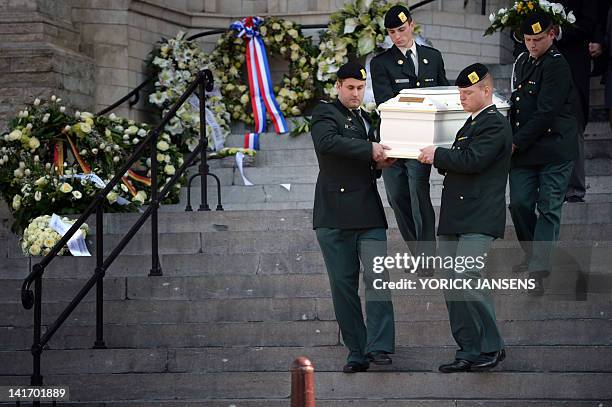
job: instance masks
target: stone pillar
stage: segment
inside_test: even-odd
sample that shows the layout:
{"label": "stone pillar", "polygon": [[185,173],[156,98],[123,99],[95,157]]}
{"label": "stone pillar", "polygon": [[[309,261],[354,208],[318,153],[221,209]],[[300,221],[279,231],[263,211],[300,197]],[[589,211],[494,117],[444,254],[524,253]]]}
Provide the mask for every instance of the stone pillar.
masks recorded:
{"label": "stone pillar", "polygon": [[12,117],[29,102],[38,97],[48,98],[53,93],[64,99],[67,106],[82,109],[93,109],[94,84],[92,59],[80,50],[80,34],[71,21],[69,0],[0,0],[0,82],[0,131],[5,131],[8,119]]}

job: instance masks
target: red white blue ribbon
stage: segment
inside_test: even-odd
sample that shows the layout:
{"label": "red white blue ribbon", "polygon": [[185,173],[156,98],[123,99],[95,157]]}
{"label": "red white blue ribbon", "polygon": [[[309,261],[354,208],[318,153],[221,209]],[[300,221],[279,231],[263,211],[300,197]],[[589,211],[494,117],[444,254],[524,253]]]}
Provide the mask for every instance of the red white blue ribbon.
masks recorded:
{"label": "red white blue ribbon", "polygon": [[243,147],[255,150],[259,150],[260,149],[259,138],[259,134],[255,133],[245,133],[244,139],[244,143]]}
{"label": "red white blue ribbon", "polygon": [[246,37],[246,58],[250,97],[254,116],[256,133],[262,133],[266,131],[266,110],[270,114],[276,133],[285,133],[289,131],[283,115],[275,99],[265,45],[258,29],[264,20],[258,17],[248,17],[242,20],[234,22],[230,25],[230,29],[238,31],[237,37]]}

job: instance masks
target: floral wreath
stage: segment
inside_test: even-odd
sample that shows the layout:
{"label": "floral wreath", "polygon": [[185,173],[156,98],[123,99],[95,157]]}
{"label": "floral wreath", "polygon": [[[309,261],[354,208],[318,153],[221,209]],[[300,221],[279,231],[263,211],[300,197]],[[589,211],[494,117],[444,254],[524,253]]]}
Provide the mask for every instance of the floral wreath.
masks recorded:
{"label": "floral wreath", "polygon": [[[134,148],[149,132],[149,126],[113,116],[103,117],[84,112],[67,113],[59,98],[52,96],[49,101],[36,100],[9,122],[9,131],[0,136],[0,195],[7,203],[14,219],[12,230],[20,234],[31,220],[39,216],[54,213],[62,215],[82,213],[90,202],[118,171]],[[134,211],[145,202],[150,194],[150,162],[144,157],[139,164],[129,171],[123,178],[123,182],[107,195],[105,212],[123,212]],[[182,162],[181,155],[169,140],[169,136],[162,135],[158,144],[158,161],[162,162],[159,181],[160,186],[165,185],[176,166]],[[177,201],[180,190],[174,190],[170,201]]]}
{"label": "floral wreath", "polygon": [[[159,108],[162,115],[175,103],[202,69],[214,69],[210,61],[210,56],[203,52],[197,42],[185,40],[185,32],[179,32],[176,38],[160,41],[152,52],[148,64],[148,71],[157,77],[155,84],[155,92],[149,96],[149,102]],[[199,142],[200,124],[199,102],[195,93],[184,103],[165,129],[178,142],[183,152],[193,151]],[[208,148],[212,150],[217,150],[222,147],[227,136],[230,132],[230,116],[226,109],[219,91],[216,89],[206,94],[207,124]]]}
{"label": "floral wreath", "polygon": [[383,49],[387,34],[384,24],[384,17],[386,13],[395,3],[382,0],[358,0],[348,3],[340,10],[330,16],[328,30],[322,33],[319,48],[319,53],[317,57],[317,78],[323,85],[323,91],[328,95],[335,95],[334,83],[336,73],[340,67],[349,60],[349,55],[354,55],[358,57],[364,57],[377,50]]}
{"label": "floral wreath", "polygon": [[508,9],[504,8],[499,9],[496,13],[491,13],[489,17],[491,25],[485,30],[485,35],[490,35],[507,27],[511,29],[516,33],[526,15],[538,11],[543,11],[550,16],[554,25],[559,26],[565,26],[575,24],[576,18],[572,11],[567,12],[561,4],[557,3],[553,3],[546,0],[532,0],[530,1],[516,1],[512,7]]}
{"label": "floral wreath", "polygon": [[[265,19],[259,27],[259,32],[265,44],[269,56],[278,55],[289,61],[289,73],[283,77],[282,84],[274,86],[274,90],[278,104],[285,117],[300,116],[307,105],[314,98],[315,51],[310,38],[303,36],[300,26],[290,21],[270,17]],[[230,30],[220,37],[212,54],[212,60],[214,64],[213,76],[220,81],[220,89],[224,99],[225,105],[232,119],[242,121],[248,124],[254,123],[249,93],[247,86],[248,82],[245,77],[245,55],[246,51],[244,39],[236,37],[236,31]]]}

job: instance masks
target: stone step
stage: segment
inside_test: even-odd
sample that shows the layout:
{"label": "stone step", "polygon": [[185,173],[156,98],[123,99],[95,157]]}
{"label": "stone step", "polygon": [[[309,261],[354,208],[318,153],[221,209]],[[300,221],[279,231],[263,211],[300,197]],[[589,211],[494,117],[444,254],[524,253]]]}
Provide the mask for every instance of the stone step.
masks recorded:
{"label": "stone step", "polygon": [[[447,375],[429,372],[374,372],[348,376],[337,372],[319,372],[315,377],[316,396],[320,399],[340,400],[369,398],[374,395],[391,399],[455,399],[480,399],[485,393],[489,399],[534,400],[605,400],[612,397],[612,389],[609,385],[612,375],[608,373],[548,373],[495,372],[484,374],[467,374]],[[155,400],[197,399],[204,397],[208,399],[282,399],[287,404],[290,391],[290,376],[288,372],[234,372],[230,373],[192,373],[68,375],[50,375],[44,379],[48,385],[60,384],[70,386],[71,400],[92,401]],[[0,378],[0,385],[26,384],[30,378],[25,376]]]}
{"label": "stone step", "polygon": [[[261,151],[274,150],[287,150],[296,149],[313,148],[312,138],[309,132],[295,137],[288,134],[262,133],[259,137]],[[232,133],[226,139],[225,146],[237,146],[242,147],[244,144],[244,133]]]}
{"label": "stone step", "polygon": [[[322,297],[268,297],[244,298],[146,299],[106,300],[104,306],[104,323],[115,325],[226,322],[332,321],[336,321],[330,294],[321,293]],[[609,296],[591,294],[583,301],[576,301],[569,299],[535,299],[518,292],[508,296],[495,291],[493,295],[498,320],[542,320],[565,319],[608,319],[612,317],[612,303]],[[417,322],[448,320],[447,309],[441,291],[426,295],[398,296],[393,297],[395,320],[400,322],[419,321]],[[0,317],[0,326],[11,327],[32,327],[32,311],[24,309],[18,302],[1,303],[5,311]],[[71,315],[65,324],[75,326],[91,326],[95,324],[95,302],[83,302]],[[43,305],[43,321],[52,321],[64,310],[68,303],[64,301],[49,301]]]}
{"label": "stone step", "polygon": [[[205,232],[165,233],[159,235],[159,254],[194,254],[198,253],[221,254],[260,253],[290,253],[304,251],[317,251],[319,247],[313,230],[289,230],[291,231],[226,232],[222,233],[214,232]],[[612,224],[565,224],[560,230],[560,240],[563,245],[570,246],[576,242],[607,242],[612,231]],[[146,233],[141,233],[124,248],[124,254],[132,255],[151,254],[151,235]],[[406,250],[398,229],[392,229],[387,232],[389,251],[397,250],[402,252]],[[24,257],[16,239],[3,241],[7,254],[9,258],[19,258]],[[518,247],[513,226],[506,226],[505,239],[497,242],[498,247],[505,245],[509,247]],[[119,234],[105,235],[104,252],[107,256],[124,236]],[[93,242],[90,246],[92,253],[95,249]]]}
{"label": "stone step", "polygon": [[[223,211],[168,213],[159,213],[159,233],[208,232],[245,231],[262,231],[307,230],[312,228],[312,202],[309,210],[289,210],[267,211]],[[597,224],[612,223],[612,202],[603,202],[599,203],[569,204],[564,205],[562,213],[562,224]],[[119,213],[104,215],[104,232],[112,234],[125,233],[138,218],[139,214]],[[397,225],[393,211],[387,207],[386,213],[390,229],[395,229]],[[506,223],[511,226],[512,222],[509,212],[506,210]],[[143,225],[143,231],[150,231],[150,223],[148,222]],[[90,218],[88,223],[93,229],[96,220]],[[437,218],[439,218],[439,206],[434,206]]]}
{"label": "stone step", "polygon": [[[326,346],[339,344],[339,330],[336,321],[306,321],[292,322],[213,322],[209,323],[105,325],[105,339],[107,346],[115,348],[180,347],[218,346],[223,347],[246,346]],[[557,320],[530,320],[526,321],[510,320],[499,321],[498,325],[505,342],[509,345],[612,345],[612,319],[559,319]],[[447,321],[413,321],[396,323],[396,342],[414,346],[449,346],[454,344]],[[79,326],[63,325],[48,344],[51,349],[79,349],[91,347],[95,334],[95,326]],[[31,328],[15,327],[0,327],[0,339],[4,350],[28,350],[32,342],[32,332]]]}
{"label": "stone step", "polygon": [[[293,175],[285,176],[277,174],[268,178],[270,172],[255,168],[247,168],[246,177],[256,185],[250,186],[245,186],[237,172],[234,185],[222,185],[221,191],[222,197],[221,202],[226,210],[253,210],[264,209],[275,210],[312,208],[318,167],[310,167],[297,166],[290,169]],[[589,169],[601,175],[586,176],[586,201],[608,201],[612,192],[612,178],[607,171],[611,164],[606,159],[593,164],[588,164]],[[440,199],[442,191],[442,178],[432,172],[432,177],[430,183],[430,195],[433,205],[440,205]],[[186,188],[182,188],[180,196],[181,204],[163,206],[162,211],[184,211],[187,193]],[[210,186],[208,190],[208,202],[212,209],[216,208],[217,200],[217,188]],[[200,201],[200,186],[194,185],[191,191],[192,195],[192,206],[198,209]],[[383,180],[379,178],[377,186],[385,207],[389,207],[386,196],[386,191]],[[250,171],[254,171],[258,179],[263,179],[265,183],[261,184],[255,181],[250,175]],[[289,191],[279,184],[290,184]],[[601,198],[596,195],[607,194]],[[510,200],[507,192],[506,201]],[[266,169],[272,171],[274,166]],[[308,172],[299,172],[303,170]]]}
{"label": "stone step", "polygon": [[[306,356],[313,362],[316,372],[337,372],[345,361],[347,352],[345,347],[339,345],[314,347],[243,347],[221,348],[214,347],[194,348],[103,349],[59,350],[44,351],[42,359],[42,369],[45,375],[78,374],[161,373],[205,373],[228,372],[287,372],[290,365],[297,356]],[[508,372],[612,372],[609,362],[612,357],[612,346],[519,346],[506,346],[507,358],[499,369]],[[440,364],[452,359],[456,348],[452,346],[423,347],[397,346],[391,367],[372,367],[372,371],[435,371]],[[0,376],[31,374],[31,353],[27,351],[0,351]]]}
{"label": "stone step", "polygon": [[[496,407],[549,407],[553,406],[558,407],[610,407],[606,400],[598,401],[563,400],[557,399],[542,400],[538,399],[528,400],[529,399],[500,400],[473,398],[468,400],[458,399],[453,400],[400,398],[388,399],[379,398],[375,399],[322,399],[318,397],[316,401],[318,407],[420,407],[481,407],[485,406]],[[289,399],[245,399],[224,398],[211,400],[203,399],[190,399],[179,401],[158,400],[138,401],[107,401],[103,403],[73,402],[62,403],[62,406],[75,407],[211,407],[286,407]],[[0,403],[0,406],[7,406],[14,407],[14,404],[6,404]]]}
{"label": "stone step", "polygon": [[[148,277],[144,272],[140,276],[124,277],[107,276],[104,281],[105,300],[137,299],[146,300],[156,299],[163,300],[192,300],[242,298],[315,298],[330,297],[329,284],[323,265],[318,266],[316,271],[304,273],[299,271],[294,274],[283,273],[281,269],[287,266],[279,264],[278,268],[274,273],[253,275],[233,273],[179,276]],[[557,269],[547,281],[547,285],[555,297],[573,298],[578,286],[587,285],[590,294],[600,293],[609,295],[611,273],[605,268],[610,259],[603,258],[599,267],[601,271],[583,273],[580,279],[578,272],[573,269]],[[50,302],[70,301],[86,281],[83,277],[78,279],[70,278],[47,278],[44,283],[44,300]],[[440,288],[429,286],[423,287],[425,280],[421,281],[416,275],[395,269],[391,271],[391,281],[410,280],[415,286],[411,289],[399,287],[393,291],[395,296],[409,296],[439,294]],[[21,290],[22,279],[4,279],[0,289],[1,303],[19,303]],[[509,271],[510,265],[502,270],[489,265],[487,275],[495,279],[527,279],[526,273],[514,274]],[[513,290],[493,290],[500,295],[523,295],[526,290],[516,286]],[[95,298],[90,295],[84,301],[91,301]],[[520,261],[520,257],[515,255],[516,260],[512,264]],[[440,272],[436,272],[436,277],[440,279]]]}

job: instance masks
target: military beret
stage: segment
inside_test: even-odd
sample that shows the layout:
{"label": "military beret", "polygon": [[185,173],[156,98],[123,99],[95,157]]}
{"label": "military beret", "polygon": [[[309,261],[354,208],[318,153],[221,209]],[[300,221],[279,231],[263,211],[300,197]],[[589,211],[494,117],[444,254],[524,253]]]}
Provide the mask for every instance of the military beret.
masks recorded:
{"label": "military beret", "polygon": [[454,84],[460,88],[466,88],[476,84],[484,79],[488,75],[488,70],[486,66],[480,63],[476,63],[467,67],[460,72]]}
{"label": "military beret", "polygon": [[536,35],[546,31],[550,28],[552,24],[552,20],[550,16],[545,12],[539,10],[534,12],[527,15],[521,24],[520,30],[523,35]]}
{"label": "military beret", "polygon": [[352,78],[365,81],[367,76],[365,68],[363,65],[357,62],[350,61],[340,67],[337,73],[337,79],[343,79]]}
{"label": "military beret", "polygon": [[411,16],[409,10],[405,6],[399,5],[395,5],[388,10],[385,16],[384,23],[385,28],[393,29],[398,27],[411,20]]}

